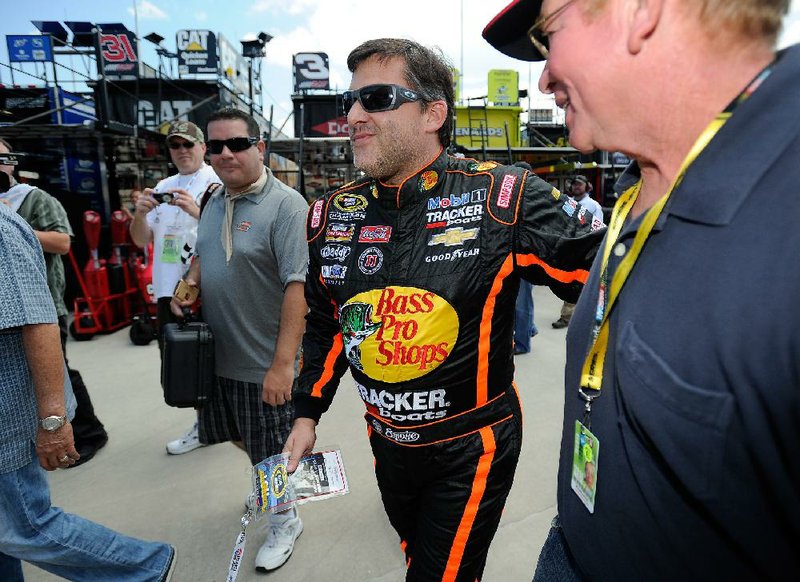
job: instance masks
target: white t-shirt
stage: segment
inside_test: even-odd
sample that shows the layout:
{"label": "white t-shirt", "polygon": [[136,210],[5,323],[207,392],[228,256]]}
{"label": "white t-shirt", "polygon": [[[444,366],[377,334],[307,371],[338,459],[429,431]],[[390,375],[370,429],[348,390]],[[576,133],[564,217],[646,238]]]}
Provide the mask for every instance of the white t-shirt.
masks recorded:
{"label": "white t-shirt", "polygon": [[602,209],[601,205],[587,194],[581,200],[577,201],[580,205],[584,207],[589,212],[598,220],[602,223],[604,222],[604,218]]}
{"label": "white t-shirt", "polygon": [[[176,283],[186,273],[196,240],[198,221],[175,205],[160,204],[146,215],[147,223],[153,233],[154,246],[153,265],[153,288],[157,298],[172,296]],[[160,181],[154,189],[159,192],[165,192],[174,189],[184,189],[194,196],[195,201],[199,205],[202,195],[211,183],[220,181],[211,166],[204,163],[196,173],[187,175],[177,174]]]}

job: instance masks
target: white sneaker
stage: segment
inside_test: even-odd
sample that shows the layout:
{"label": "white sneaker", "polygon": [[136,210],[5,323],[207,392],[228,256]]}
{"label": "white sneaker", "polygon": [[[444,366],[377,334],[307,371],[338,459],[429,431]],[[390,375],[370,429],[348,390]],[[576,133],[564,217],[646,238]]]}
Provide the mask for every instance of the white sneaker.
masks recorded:
{"label": "white sneaker", "polygon": [[190,452],[198,448],[206,446],[199,441],[198,426],[197,422],[195,422],[192,428],[182,437],[176,440],[171,441],[167,443],[166,448],[167,452],[172,455],[178,455]]}
{"label": "white sneaker", "polygon": [[275,515],[270,515],[267,527],[267,538],[259,550],[255,560],[256,570],[272,571],[280,567],[288,560],[292,553],[295,541],[303,531],[302,521],[293,510],[294,517],[285,517],[279,514]]}

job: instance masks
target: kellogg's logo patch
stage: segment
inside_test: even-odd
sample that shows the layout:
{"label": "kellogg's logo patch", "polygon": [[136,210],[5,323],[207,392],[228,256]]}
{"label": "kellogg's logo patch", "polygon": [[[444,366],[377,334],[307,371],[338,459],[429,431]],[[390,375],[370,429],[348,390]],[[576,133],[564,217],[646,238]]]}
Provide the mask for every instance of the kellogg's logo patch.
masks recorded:
{"label": "kellogg's logo patch", "polygon": [[515,185],[517,178],[514,174],[508,174],[503,177],[500,189],[497,203],[498,207],[506,209],[509,208],[514,185]]}
{"label": "kellogg's logo patch", "polygon": [[355,295],[339,308],[339,319],[343,335],[345,354],[350,364],[371,378],[379,381],[394,383],[414,379],[429,373],[442,364],[453,350],[459,329],[459,320],[454,308],[444,299],[431,291],[412,287],[391,287],[375,289]]}

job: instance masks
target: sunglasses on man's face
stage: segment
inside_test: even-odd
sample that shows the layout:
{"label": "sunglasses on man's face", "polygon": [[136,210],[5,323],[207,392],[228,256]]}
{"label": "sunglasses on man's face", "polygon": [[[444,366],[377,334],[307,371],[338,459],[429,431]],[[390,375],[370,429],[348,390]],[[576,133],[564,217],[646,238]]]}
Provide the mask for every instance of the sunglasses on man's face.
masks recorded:
{"label": "sunglasses on man's face", "polygon": [[224,147],[227,147],[230,152],[237,153],[244,151],[257,144],[261,138],[249,136],[247,137],[237,137],[224,140],[208,140],[206,143],[208,149],[211,154],[221,154]]}
{"label": "sunglasses on man's face", "polygon": [[168,147],[173,150],[177,150],[182,148],[185,149],[191,149],[195,146],[195,142],[185,141],[173,141],[168,141]]}
{"label": "sunglasses on man's face", "polygon": [[347,115],[356,102],[360,102],[364,110],[370,113],[394,110],[398,109],[404,103],[417,101],[423,99],[419,93],[404,87],[392,84],[377,84],[365,86],[359,89],[345,91],[342,96],[343,113]]}

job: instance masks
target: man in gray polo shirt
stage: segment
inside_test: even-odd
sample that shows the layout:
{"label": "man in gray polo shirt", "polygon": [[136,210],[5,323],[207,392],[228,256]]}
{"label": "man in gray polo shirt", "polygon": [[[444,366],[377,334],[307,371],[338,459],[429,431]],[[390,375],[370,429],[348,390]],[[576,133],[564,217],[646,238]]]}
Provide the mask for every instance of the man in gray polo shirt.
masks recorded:
{"label": "man in gray polo shirt", "polygon": [[[208,200],[199,225],[195,259],[184,281],[202,290],[203,313],[215,336],[216,389],[199,413],[199,438],[205,444],[232,441],[247,452],[253,465],[281,451],[291,429],[293,413],[291,394],[298,371],[300,342],[304,329],[307,308],[303,292],[308,257],[304,226],[308,205],[300,194],[278,181],[264,165],[265,143],[259,139],[259,127],[252,117],[236,109],[223,109],[211,115],[206,126],[211,164],[225,187]],[[303,525],[294,509],[270,516],[267,537],[255,560],[257,569],[270,571],[279,567],[289,558]],[[173,299],[173,312],[190,303]]]}

